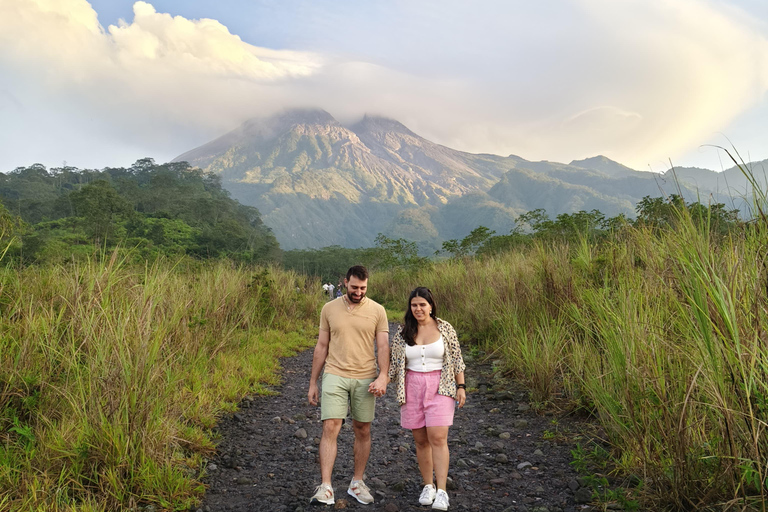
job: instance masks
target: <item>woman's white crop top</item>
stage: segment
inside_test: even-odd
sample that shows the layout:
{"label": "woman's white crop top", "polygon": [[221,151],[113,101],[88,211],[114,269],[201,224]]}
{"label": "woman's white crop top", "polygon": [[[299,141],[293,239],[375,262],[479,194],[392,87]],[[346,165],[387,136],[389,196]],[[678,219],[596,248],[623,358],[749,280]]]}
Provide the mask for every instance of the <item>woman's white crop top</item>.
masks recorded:
{"label": "woman's white crop top", "polygon": [[430,372],[442,369],[443,359],[445,351],[445,346],[442,336],[436,341],[426,345],[420,345],[406,346],[405,352],[406,358],[406,366],[407,370],[422,372]]}

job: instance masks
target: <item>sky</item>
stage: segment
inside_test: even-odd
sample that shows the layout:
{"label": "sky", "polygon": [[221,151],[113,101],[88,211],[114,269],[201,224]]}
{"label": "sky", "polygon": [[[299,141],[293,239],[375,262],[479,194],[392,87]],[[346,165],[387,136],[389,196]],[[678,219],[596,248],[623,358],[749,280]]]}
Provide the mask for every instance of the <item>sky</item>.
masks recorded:
{"label": "sky", "polygon": [[288,108],[323,108],[344,124],[357,122],[365,113],[394,118],[429,140],[460,150],[562,162],[603,155],[638,170],[663,172],[671,165],[724,169],[733,165],[719,146],[736,149],[745,161],[768,159],[768,3],[763,0],[391,0],[149,0],[0,0],[0,172],[37,163],[52,167],[67,165],[83,168],[124,167],[146,156],[163,163],[232,129],[249,118],[267,116]]}

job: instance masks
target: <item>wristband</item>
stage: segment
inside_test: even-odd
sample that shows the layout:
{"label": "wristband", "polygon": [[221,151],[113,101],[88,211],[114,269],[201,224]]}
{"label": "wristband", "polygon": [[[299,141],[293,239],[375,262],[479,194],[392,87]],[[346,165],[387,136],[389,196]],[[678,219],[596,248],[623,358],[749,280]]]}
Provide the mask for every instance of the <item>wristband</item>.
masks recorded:
{"label": "wristband", "polygon": [[466,390],[466,385],[462,383],[456,385],[457,389],[462,389]]}

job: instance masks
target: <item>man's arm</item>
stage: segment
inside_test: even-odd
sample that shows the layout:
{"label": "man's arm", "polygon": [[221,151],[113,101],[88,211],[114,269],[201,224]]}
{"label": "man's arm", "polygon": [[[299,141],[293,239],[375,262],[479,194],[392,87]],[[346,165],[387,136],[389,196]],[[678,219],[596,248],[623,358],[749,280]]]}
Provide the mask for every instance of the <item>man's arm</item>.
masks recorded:
{"label": "man's arm", "polygon": [[378,397],[385,395],[387,384],[389,379],[388,375],[390,362],[389,347],[389,333],[385,331],[380,331],[376,333],[377,357],[379,369],[379,374],[376,380],[370,384],[369,391]]}
{"label": "man's arm", "polygon": [[328,354],[328,348],[330,340],[330,331],[320,329],[318,339],[313,355],[313,361],[308,393],[308,400],[311,405],[318,405],[319,393],[317,381],[324,365]]}

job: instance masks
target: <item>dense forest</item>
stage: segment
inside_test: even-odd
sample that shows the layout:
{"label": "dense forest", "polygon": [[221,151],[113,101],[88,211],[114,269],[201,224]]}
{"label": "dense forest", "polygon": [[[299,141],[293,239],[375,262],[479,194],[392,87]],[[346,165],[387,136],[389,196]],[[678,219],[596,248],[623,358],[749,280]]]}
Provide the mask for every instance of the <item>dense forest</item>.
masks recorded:
{"label": "dense forest", "polygon": [[71,167],[45,169],[41,164],[18,168],[0,176],[0,202],[3,206],[2,236],[12,242],[6,256],[25,263],[62,261],[119,246],[138,259],[150,259],[159,255],[189,255],[203,258],[224,256],[246,262],[264,262],[278,259],[280,252],[278,244],[270,229],[264,225],[256,208],[245,206],[232,199],[222,187],[218,176],[181,163],[157,164],[147,157],[138,161],[129,168],[106,168],[102,170],[81,170]]}
{"label": "dense forest", "polygon": [[[256,208],[243,205],[230,197],[217,174],[194,168],[185,162],[158,164],[146,157],[127,168],[107,168],[100,170],[80,170],[74,167],[46,168],[39,164],[18,168],[6,174],[0,173],[0,241],[5,240],[6,258],[23,263],[59,262],[99,254],[118,246],[135,261],[151,260],[158,256],[209,258],[226,258],[245,263],[281,263],[285,268],[335,283],[351,265],[362,263],[374,269],[413,268],[427,263],[428,259],[420,256],[417,242],[378,234],[373,247],[356,249],[333,246],[316,249],[282,251]],[[541,208],[516,217],[514,227],[508,234],[501,234],[480,225],[464,238],[442,241],[442,249],[433,254],[437,259],[501,253],[529,246],[537,242],[607,241],[629,226],[663,228],[673,225],[681,208],[689,211],[693,222],[721,235],[739,225],[738,211],[726,209],[724,204],[686,203],[680,196],[644,198],[637,204],[635,220],[622,215],[608,218],[597,210],[561,214],[552,219]]]}
{"label": "dense forest", "polygon": [[317,249],[290,250],[283,253],[281,262],[285,268],[333,282],[352,265],[360,263],[377,270],[411,270],[427,266],[432,262],[448,258],[486,257],[523,250],[539,244],[590,244],[601,245],[619,240],[631,229],[649,229],[652,233],[676,229],[683,215],[698,229],[718,239],[745,225],[736,209],[727,209],[723,203],[704,204],[700,202],[687,203],[681,196],[674,194],[668,197],[644,197],[636,206],[636,217],[632,219],[622,215],[607,217],[598,210],[559,214],[552,220],[542,208],[521,215],[515,219],[515,225],[508,234],[499,234],[484,226],[478,226],[463,238],[443,241],[441,248],[430,258],[420,257],[418,243],[401,238],[391,238],[381,234],[377,236],[374,247],[356,249],[333,246]]}

